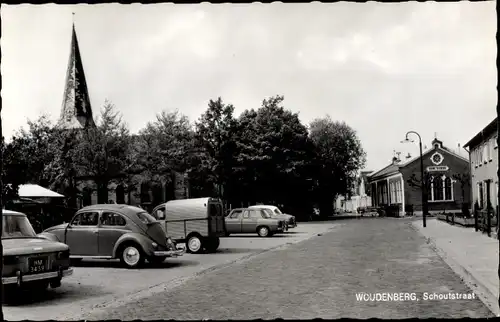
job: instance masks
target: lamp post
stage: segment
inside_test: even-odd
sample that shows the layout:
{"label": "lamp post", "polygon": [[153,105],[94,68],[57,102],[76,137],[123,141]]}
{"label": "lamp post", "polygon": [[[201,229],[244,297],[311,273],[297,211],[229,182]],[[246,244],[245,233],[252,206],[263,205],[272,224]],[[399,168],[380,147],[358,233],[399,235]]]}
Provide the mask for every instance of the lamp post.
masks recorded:
{"label": "lamp post", "polygon": [[402,142],[413,142],[415,141],[409,139],[409,134],[413,134],[417,135],[419,140],[420,160],[421,183],[422,202],[423,222],[423,227],[426,227],[426,214],[428,210],[427,203],[426,182],[424,175],[423,161],[422,152],[422,142],[421,137],[417,132],[413,131],[406,132],[405,141]]}

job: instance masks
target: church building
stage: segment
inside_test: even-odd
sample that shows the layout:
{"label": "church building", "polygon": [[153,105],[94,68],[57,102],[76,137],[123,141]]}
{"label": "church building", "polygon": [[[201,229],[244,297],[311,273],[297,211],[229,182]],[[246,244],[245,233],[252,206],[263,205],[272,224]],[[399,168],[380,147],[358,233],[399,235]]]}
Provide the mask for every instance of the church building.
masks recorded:
{"label": "church building", "polygon": [[[469,160],[458,153],[444,146],[442,141],[436,138],[432,142],[432,147],[422,153],[424,169],[424,177],[427,188],[428,205],[429,213],[433,213],[452,210],[461,211],[463,204],[470,208],[470,193]],[[390,206],[394,211],[393,216],[403,216],[407,214],[422,214],[422,194],[420,185],[421,179],[420,156],[402,161],[398,157],[394,157],[391,163],[385,167],[369,175],[368,180],[370,185],[372,206],[383,207]]]}
{"label": "church building", "polygon": [[[57,127],[62,130],[75,131],[96,126],[93,115],[91,103],[81,55],[74,24],[73,23],[69,62],[66,75],[62,106]],[[171,179],[169,183],[155,185],[145,182],[136,186],[128,186],[118,178],[112,180],[108,186],[108,203],[116,203],[136,205],[140,205],[146,208],[150,208],[162,202],[173,199],[189,198],[189,189],[187,177],[184,173],[171,172]],[[60,190],[71,191],[77,191],[77,200],[70,203],[79,207],[98,203],[96,182],[91,177],[80,174],[75,176],[70,184],[71,187],[60,187]],[[131,140],[137,139],[137,135],[132,135]]]}

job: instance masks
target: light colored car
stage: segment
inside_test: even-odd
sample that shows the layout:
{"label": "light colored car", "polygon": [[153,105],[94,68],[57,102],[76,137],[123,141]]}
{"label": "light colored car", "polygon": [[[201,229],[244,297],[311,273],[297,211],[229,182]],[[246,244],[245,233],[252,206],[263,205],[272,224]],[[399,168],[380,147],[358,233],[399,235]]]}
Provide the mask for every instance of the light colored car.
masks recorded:
{"label": "light colored car", "polygon": [[85,258],[108,259],[118,258],[126,268],[138,268],[146,260],[152,263],[161,263],[168,257],[177,257],[183,254],[185,250],[178,250],[174,242],[167,237],[160,223],[144,210],[140,208],[127,205],[115,204],[101,204],[84,207],[77,212],[69,224],[58,225],[45,230],[40,236],[50,240],[59,241],[69,245],[72,252],[71,259],[80,260]]}
{"label": "light colored car", "polygon": [[166,233],[176,242],[186,244],[186,248],[189,253],[200,253],[205,250],[208,252],[215,252],[218,248],[220,244],[220,238],[226,235],[224,222],[223,207],[220,199],[206,197],[204,198],[192,198],[188,199],[172,200],[158,206],[153,210],[152,215],[158,220],[160,220]]}
{"label": "light colored car", "polygon": [[53,288],[60,287],[62,278],[72,274],[73,270],[70,266],[70,250],[68,246],[62,243],[46,240],[37,236],[26,215],[22,213],[6,210],[2,210],[3,229],[2,230],[1,241],[3,245],[3,266],[2,281],[8,293],[11,288],[29,288],[46,289],[49,285]]}
{"label": "light colored car", "polygon": [[261,237],[270,237],[276,233],[282,233],[285,229],[285,221],[278,219],[272,217],[270,210],[257,208],[238,208],[231,211],[228,216],[225,217],[226,235],[242,233],[256,233]]}
{"label": "light colored car", "polygon": [[260,208],[269,209],[272,213],[273,218],[275,218],[282,219],[286,221],[287,228],[293,228],[297,227],[297,224],[295,216],[294,216],[287,214],[282,213],[278,207],[271,205],[256,205],[248,207],[251,209],[254,208]]}

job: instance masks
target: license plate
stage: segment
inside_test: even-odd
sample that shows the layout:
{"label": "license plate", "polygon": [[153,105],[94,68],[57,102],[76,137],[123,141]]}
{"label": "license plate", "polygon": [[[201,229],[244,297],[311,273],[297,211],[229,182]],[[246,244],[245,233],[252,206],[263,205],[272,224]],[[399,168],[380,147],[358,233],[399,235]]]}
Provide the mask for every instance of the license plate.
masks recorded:
{"label": "license plate", "polygon": [[47,269],[47,257],[39,257],[35,258],[29,258],[29,273],[32,274],[41,273],[46,271]]}

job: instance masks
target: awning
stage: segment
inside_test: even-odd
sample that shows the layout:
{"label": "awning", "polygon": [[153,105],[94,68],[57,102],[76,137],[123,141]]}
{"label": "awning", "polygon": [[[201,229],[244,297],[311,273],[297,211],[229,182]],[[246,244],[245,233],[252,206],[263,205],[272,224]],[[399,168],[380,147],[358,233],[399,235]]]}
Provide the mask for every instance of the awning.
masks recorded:
{"label": "awning", "polygon": [[29,198],[63,198],[64,196],[60,194],[40,186],[35,184],[24,184],[19,186],[19,197],[24,198],[22,197]]}

